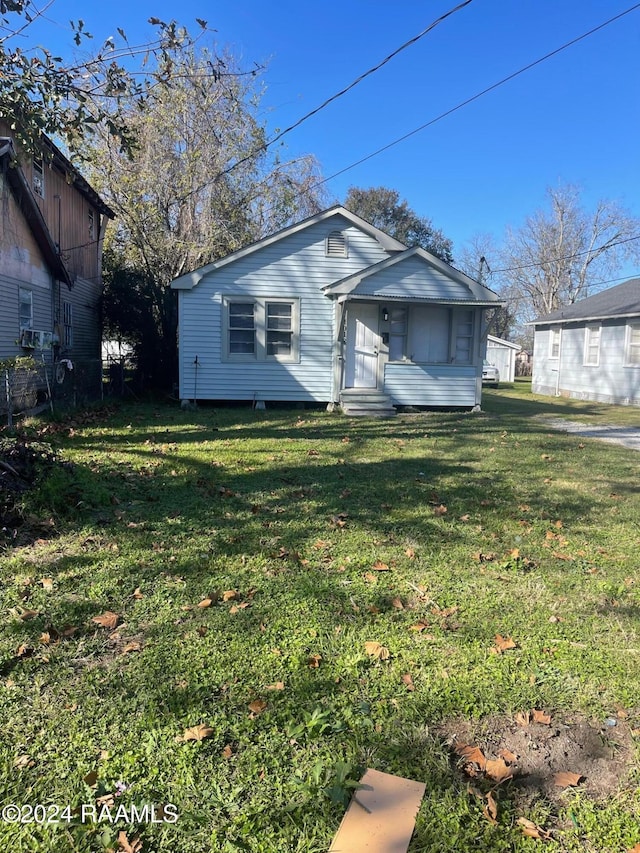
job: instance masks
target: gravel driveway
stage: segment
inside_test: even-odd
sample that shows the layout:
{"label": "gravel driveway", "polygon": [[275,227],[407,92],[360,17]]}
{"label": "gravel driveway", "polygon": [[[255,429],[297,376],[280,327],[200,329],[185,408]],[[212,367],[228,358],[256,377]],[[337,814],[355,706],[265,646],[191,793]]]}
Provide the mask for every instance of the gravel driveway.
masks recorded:
{"label": "gravel driveway", "polygon": [[542,418],[543,423],[551,428],[578,435],[584,437],[596,439],[622,445],[630,449],[640,451],[640,428],[624,427],[609,425],[603,425],[593,426],[560,418]]}

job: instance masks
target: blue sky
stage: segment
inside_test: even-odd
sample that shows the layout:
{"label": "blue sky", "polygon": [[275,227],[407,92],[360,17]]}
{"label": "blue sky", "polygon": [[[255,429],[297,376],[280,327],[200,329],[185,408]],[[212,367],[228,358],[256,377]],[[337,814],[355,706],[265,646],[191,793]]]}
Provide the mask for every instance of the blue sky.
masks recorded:
{"label": "blue sky", "polygon": [[[332,200],[342,201],[350,184],[362,187],[382,185],[396,189],[420,215],[429,216],[454,242],[454,252],[476,233],[493,233],[499,240],[507,225],[519,226],[526,216],[545,203],[545,189],[564,181],[581,185],[587,207],[600,198],[615,198],[640,217],[640,8],[392,148],[327,183]],[[54,0],[38,33],[43,42],[70,55],[74,52],[67,20],[82,17],[98,43],[121,26],[132,42],[148,38],[154,30],[145,22],[152,15],[194,27],[195,17],[205,18],[216,31],[218,47],[228,47],[248,66],[265,63],[263,111],[270,132],[287,127],[358,77],[455,5],[455,0],[349,0],[314,3],[286,0],[273,2],[184,0],[179,4],[162,0],[111,1],[107,4]],[[285,137],[287,156],[314,153],[328,177],[431,120],[489,86],[634,5],[632,0],[474,0],[348,93]]]}

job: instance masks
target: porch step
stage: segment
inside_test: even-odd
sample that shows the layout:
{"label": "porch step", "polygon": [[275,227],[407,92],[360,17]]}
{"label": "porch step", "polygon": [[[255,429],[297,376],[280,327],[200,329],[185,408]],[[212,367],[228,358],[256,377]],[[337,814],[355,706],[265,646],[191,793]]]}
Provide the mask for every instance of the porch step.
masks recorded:
{"label": "porch step", "polygon": [[345,389],[340,394],[340,404],[343,411],[346,415],[353,416],[376,417],[394,417],[397,413],[389,396],[383,393],[365,389]]}

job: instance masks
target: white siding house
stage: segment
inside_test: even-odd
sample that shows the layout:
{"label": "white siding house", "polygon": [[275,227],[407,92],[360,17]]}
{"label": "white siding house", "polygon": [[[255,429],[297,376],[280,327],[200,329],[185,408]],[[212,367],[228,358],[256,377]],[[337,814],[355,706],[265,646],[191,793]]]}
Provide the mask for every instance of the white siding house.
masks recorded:
{"label": "white siding house", "polygon": [[484,310],[499,303],[494,293],[420,248],[410,249],[338,205],[172,282],[179,298],[179,395],[184,399],[317,402],[346,404],[349,398],[353,409],[375,406],[387,410],[394,405],[449,406],[472,407],[480,403]]}
{"label": "white siding house", "polygon": [[625,405],[640,405],[640,279],[635,278],[534,321],[534,351],[532,389],[534,393]]}

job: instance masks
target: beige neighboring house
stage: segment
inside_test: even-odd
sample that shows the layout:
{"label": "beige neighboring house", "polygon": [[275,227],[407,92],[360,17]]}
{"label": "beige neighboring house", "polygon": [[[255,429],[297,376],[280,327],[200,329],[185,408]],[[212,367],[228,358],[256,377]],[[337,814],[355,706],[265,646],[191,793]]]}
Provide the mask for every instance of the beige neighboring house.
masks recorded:
{"label": "beige neighboring house", "polygon": [[34,156],[21,154],[8,125],[0,120],[0,193],[2,216],[0,241],[0,359],[31,355],[56,365],[101,361],[100,303],[102,292],[102,247],[107,222],[115,215],[72,164],[50,140],[43,136],[40,151]]}

